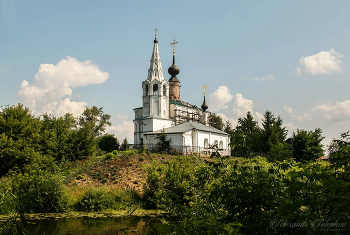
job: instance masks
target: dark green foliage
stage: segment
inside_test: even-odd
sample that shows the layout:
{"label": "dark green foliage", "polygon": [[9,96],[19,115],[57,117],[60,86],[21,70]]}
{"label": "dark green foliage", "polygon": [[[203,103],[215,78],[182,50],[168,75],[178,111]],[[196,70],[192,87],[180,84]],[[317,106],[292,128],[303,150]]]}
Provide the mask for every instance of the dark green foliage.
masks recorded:
{"label": "dark green foliage", "polygon": [[114,150],[118,150],[119,148],[119,144],[117,138],[114,137],[114,135],[108,134],[101,137],[98,145],[100,149],[107,152],[108,153],[113,151]]}
{"label": "dark green foliage", "polygon": [[268,160],[272,162],[287,160],[293,158],[292,151],[291,145],[285,142],[281,142],[272,146],[268,156]]}
{"label": "dark green foliage", "polygon": [[72,146],[74,139],[74,134],[76,126],[76,120],[72,115],[67,113],[64,117],[57,117],[50,115],[44,113],[41,117],[41,134],[42,138],[40,142],[40,149],[43,154],[52,156],[58,161],[63,161],[68,160],[75,159],[76,153],[72,150]]}
{"label": "dark green foliage", "polygon": [[231,143],[230,143],[232,151],[231,152],[232,156],[250,156],[250,153],[260,152],[260,130],[258,124],[254,119],[251,113],[249,111],[246,116],[246,117],[238,119],[238,124],[236,128],[231,132]]}
{"label": "dark green foliage", "polygon": [[161,133],[162,134],[158,134],[158,137],[157,135],[156,140],[158,140],[157,145],[156,143],[158,150],[158,152],[162,152],[161,153],[165,152],[169,152],[171,148],[170,143],[171,145],[171,139],[167,140],[166,133],[165,135],[164,128]]}
{"label": "dark green foliage", "polygon": [[280,116],[279,115],[276,119],[274,116],[271,111],[267,110],[264,115],[264,119],[262,121],[262,126],[260,139],[261,141],[261,152],[264,153],[268,153],[271,151],[272,147],[279,144],[284,142],[287,135],[287,132],[286,127],[282,127],[283,123],[283,122]]}
{"label": "dark green foliage", "polygon": [[293,157],[294,157],[296,161],[307,161],[320,159],[323,155],[324,153],[322,147],[324,146],[320,143],[324,138],[322,135],[322,131],[320,128],[316,128],[315,131],[311,131],[299,130],[298,128],[297,132],[293,132],[292,142],[293,150]]}
{"label": "dark green foliage", "polygon": [[60,175],[56,173],[52,174],[52,173],[46,171],[36,170],[32,170],[31,172],[22,174],[20,173],[12,176],[12,192],[16,197],[20,204],[21,211],[28,213],[40,213],[57,212],[61,212],[66,210],[68,205],[68,200],[67,193]]}
{"label": "dark green foliage", "polygon": [[220,130],[223,130],[225,125],[222,119],[219,115],[210,115],[209,117],[209,121],[214,125],[212,126]]}

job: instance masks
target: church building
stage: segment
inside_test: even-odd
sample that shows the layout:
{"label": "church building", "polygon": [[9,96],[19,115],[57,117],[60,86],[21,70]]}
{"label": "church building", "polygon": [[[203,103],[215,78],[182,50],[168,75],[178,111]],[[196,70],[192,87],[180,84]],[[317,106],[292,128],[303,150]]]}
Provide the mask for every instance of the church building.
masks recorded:
{"label": "church building", "polygon": [[163,131],[166,135],[167,139],[171,139],[171,147],[180,150],[195,152],[206,152],[210,146],[215,145],[225,154],[229,154],[229,135],[226,133],[213,127],[210,116],[216,115],[206,110],[209,108],[205,101],[205,83],[204,86],[204,100],[201,108],[183,101],[180,98],[180,82],[177,76],[181,71],[175,64],[175,49],[177,42],[173,41],[173,64],[169,67],[168,72],[171,77],[167,82],[164,78],[158,47],[157,33],[155,35],[153,51],[148,71],[148,75],[146,80],[142,82],[143,103],[142,107],[133,109],[135,113],[134,126],[134,145],[142,145],[151,146],[157,143],[156,137]]}

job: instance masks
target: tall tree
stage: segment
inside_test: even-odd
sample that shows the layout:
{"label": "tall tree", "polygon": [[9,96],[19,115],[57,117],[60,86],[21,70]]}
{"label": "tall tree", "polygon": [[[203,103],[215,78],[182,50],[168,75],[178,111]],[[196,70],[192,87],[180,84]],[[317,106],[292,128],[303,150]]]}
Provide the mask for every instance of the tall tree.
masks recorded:
{"label": "tall tree", "polygon": [[254,119],[251,112],[247,112],[246,117],[238,119],[238,124],[231,136],[231,149],[232,149],[231,153],[233,156],[238,155],[242,156],[246,156],[253,152],[260,152],[260,130],[258,124]]}
{"label": "tall tree", "polygon": [[220,130],[223,130],[224,126],[225,126],[223,121],[221,117],[222,116],[216,115],[210,115],[209,117],[209,121],[212,123],[213,127],[214,127]]}
{"label": "tall tree", "polygon": [[303,161],[316,160],[322,157],[324,153],[323,150],[323,146],[321,142],[325,137],[322,136],[322,131],[320,128],[316,128],[315,131],[309,131],[301,130],[297,129],[297,132],[293,132],[292,141],[293,139],[292,147],[293,145],[293,157],[294,157],[296,161]]}
{"label": "tall tree", "polygon": [[87,107],[79,118],[78,125],[79,123],[80,128],[86,128],[90,129],[92,134],[96,137],[97,137],[103,134],[106,126],[111,126],[111,122],[109,121],[111,117],[112,116],[108,114],[104,114],[102,106],[100,109],[95,106],[92,107]]}
{"label": "tall tree", "polygon": [[271,151],[272,147],[279,144],[284,142],[286,138],[288,132],[284,126],[283,128],[283,121],[279,115],[276,119],[275,117],[272,113],[271,111],[267,110],[264,115],[264,119],[262,120],[261,139],[261,151],[264,153],[268,153]]}

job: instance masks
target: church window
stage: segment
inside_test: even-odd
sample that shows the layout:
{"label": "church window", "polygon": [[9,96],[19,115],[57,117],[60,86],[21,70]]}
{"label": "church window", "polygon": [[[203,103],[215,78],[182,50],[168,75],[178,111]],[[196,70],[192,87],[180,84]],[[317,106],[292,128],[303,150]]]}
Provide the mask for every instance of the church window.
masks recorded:
{"label": "church window", "polygon": [[206,137],[204,140],[204,148],[207,149],[208,149],[208,139]]}
{"label": "church window", "polygon": [[214,144],[217,148],[218,146],[218,141],[216,140],[215,139]]}
{"label": "church window", "polygon": [[164,84],[163,87],[163,96],[166,96],[166,88]]}
{"label": "church window", "polygon": [[148,96],[149,94],[149,89],[147,84],[145,87],[145,96]]}
{"label": "church window", "polygon": [[159,85],[155,84],[153,86],[153,95],[158,95],[158,86]]}
{"label": "church window", "polygon": [[219,149],[223,149],[223,141],[220,141],[219,145]]}

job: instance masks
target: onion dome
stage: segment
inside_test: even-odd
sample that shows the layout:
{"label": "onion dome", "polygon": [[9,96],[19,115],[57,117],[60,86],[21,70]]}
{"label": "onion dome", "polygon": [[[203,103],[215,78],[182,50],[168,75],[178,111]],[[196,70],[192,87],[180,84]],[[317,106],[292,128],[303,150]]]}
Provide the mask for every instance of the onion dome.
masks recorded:
{"label": "onion dome", "polygon": [[208,108],[208,104],[207,106],[205,99],[205,96],[204,95],[204,100],[202,106],[201,107],[204,113]]}
{"label": "onion dome", "polygon": [[178,78],[175,76],[179,74],[180,70],[175,64],[175,55],[173,55],[173,63],[171,67],[169,67],[168,72],[171,76],[170,80],[168,81],[172,82],[171,81],[175,82],[179,82]]}

